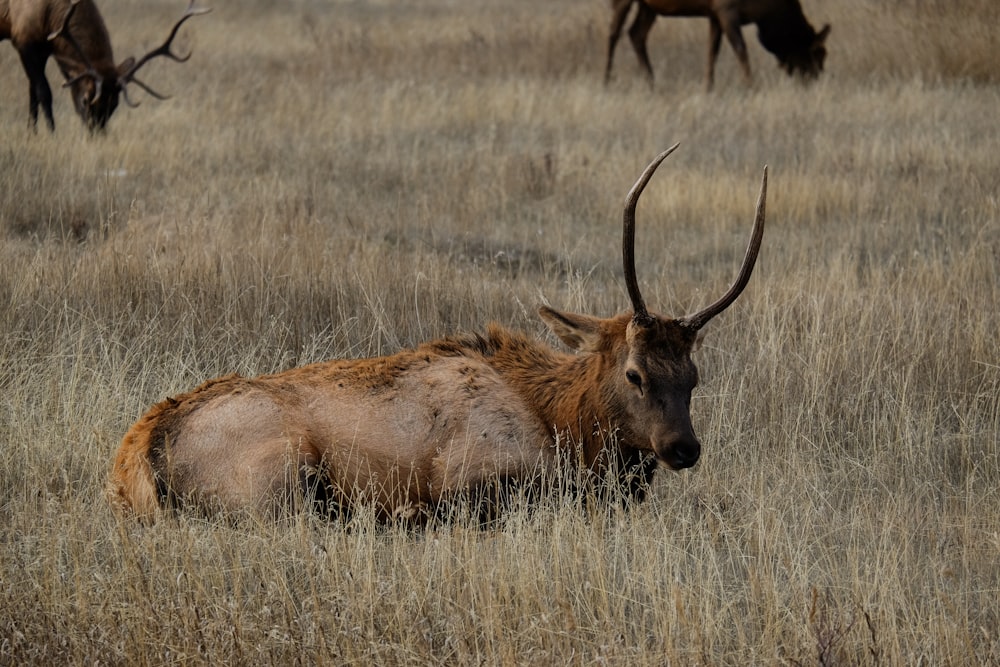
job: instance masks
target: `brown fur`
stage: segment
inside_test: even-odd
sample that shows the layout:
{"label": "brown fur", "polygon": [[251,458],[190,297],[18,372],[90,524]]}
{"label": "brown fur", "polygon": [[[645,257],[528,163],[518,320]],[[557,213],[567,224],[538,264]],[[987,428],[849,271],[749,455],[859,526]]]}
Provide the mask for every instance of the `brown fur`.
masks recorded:
{"label": "brown fur", "polygon": [[[103,130],[116,108],[127,83],[134,81],[135,59],[129,58],[115,65],[109,34],[101,14],[92,0],[0,0],[0,40],[9,39],[19,54],[29,82],[30,101],[29,110],[32,128],[37,125],[38,110],[40,106],[51,131],[55,128],[52,110],[52,93],[45,75],[45,67],[49,57],[53,56],[71,91],[76,110],[90,131]],[[181,21],[208,10],[193,10],[191,6]],[[75,4],[72,15],[62,32],[64,21]],[[162,97],[139,82],[135,82],[155,96]],[[170,54],[159,53],[180,61],[187,60]]]}
{"label": "brown fur", "polygon": [[825,42],[830,30],[829,24],[817,33],[805,18],[798,0],[612,0],[613,13],[608,40],[605,81],[610,79],[614,50],[631,6],[636,5],[637,11],[628,32],[634,50],[649,80],[653,81],[653,72],[646,48],[648,35],[658,15],[682,17],[705,17],[709,19],[710,32],[706,78],[706,87],[711,90],[714,79],[714,67],[724,33],[735,52],[746,80],[750,81],[751,73],[746,46],[742,36],[741,25],[757,23],[759,40],[766,49],[775,55],[788,74],[799,74],[806,78],[815,78],[822,71],[826,55]]}
{"label": "brown fur", "polygon": [[[596,474],[598,490],[616,489],[641,501],[658,461],[676,470],[696,464],[701,449],[690,420],[689,403],[698,375],[691,356],[698,344],[699,327],[734,301],[749,279],[763,232],[764,178],[752,240],[738,279],[723,298],[694,316],[674,320],[642,310],[605,319],[541,307],[539,314],[553,332],[578,353],[569,354],[492,323],[484,333],[443,338],[387,357],[327,361],[253,379],[231,375],[207,382],[190,392],[154,405],[126,434],[112,465],[108,494],[117,511],[150,521],[164,508],[180,504],[228,512],[250,511],[267,514],[298,506],[311,492],[337,510],[371,503],[380,519],[427,516],[458,495],[487,492],[499,483],[532,485],[578,465]],[[669,150],[656,158],[630,194],[626,209],[626,230],[634,223],[634,205],[642,188]],[[626,260],[626,271],[634,280],[634,267]]]}

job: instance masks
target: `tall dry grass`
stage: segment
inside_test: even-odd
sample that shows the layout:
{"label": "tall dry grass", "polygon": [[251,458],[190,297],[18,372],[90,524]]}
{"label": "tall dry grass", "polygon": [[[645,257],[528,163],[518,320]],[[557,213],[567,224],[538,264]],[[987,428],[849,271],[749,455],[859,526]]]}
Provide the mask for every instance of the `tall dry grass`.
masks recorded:
{"label": "tall dry grass", "polygon": [[[648,90],[623,42],[611,86],[601,86],[607,8],[603,2],[242,2],[191,22],[181,38],[196,51],[190,64],[151,64],[147,80],[175,98],[118,111],[105,138],[86,137],[64,91],[56,91],[57,134],[26,132],[27,89],[14,50],[0,47],[0,448],[0,663],[227,664],[994,664],[1000,661],[1000,203],[1000,76],[993,0],[804,3],[813,24],[833,23],[827,73],[811,88],[786,80],[747,29],[756,84],[747,91],[728,46],[720,60],[715,94],[702,93],[705,25],[693,20],[659,21],[650,42],[658,83]],[[706,451],[697,469],[659,473],[650,501],[626,514],[589,513],[556,504],[483,532],[458,524],[425,533],[324,524],[309,516],[288,523],[233,526],[186,516],[148,528],[114,523],[101,494],[110,458],[124,430],[153,402],[224,372],[263,373],[329,357],[381,354],[493,320],[547,338],[533,311],[539,302],[605,316],[625,308],[618,253],[622,196],[651,156],[677,139],[683,146],[658,173],[640,204],[638,266],[646,298],[657,310],[683,314],[719,295],[739,262],[762,164],[770,164],[769,225],[758,270],[742,300],[714,323],[698,359],[703,379],[692,409]],[[151,47],[182,8],[177,2],[102,1],[119,57]]]}

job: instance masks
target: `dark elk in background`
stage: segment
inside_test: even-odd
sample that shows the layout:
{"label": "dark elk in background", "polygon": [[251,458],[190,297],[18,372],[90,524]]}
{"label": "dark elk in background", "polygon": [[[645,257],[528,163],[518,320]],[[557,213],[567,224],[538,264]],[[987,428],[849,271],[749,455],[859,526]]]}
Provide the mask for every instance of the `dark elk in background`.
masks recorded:
{"label": "dark elk in background", "polygon": [[783,69],[790,75],[798,74],[805,79],[815,79],[822,70],[826,54],[825,41],[831,31],[828,23],[818,33],[807,21],[798,0],[612,0],[613,15],[609,34],[605,75],[605,83],[610,79],[614,51],[623,26],[633,4],[638,8],[628,32],[630,40],[640,62],[652,83],[653,73],[646,46],[649,32],[658,16],[683,17],[705,17],[709,19],[709,41],[706,83],[708,90],[713,87],[714,67],[724,34],[735,52],[747,81],[752,79],[746,45],[742,37],[741,26],[752,23],[757,24],[759,40],[764,48],[776,56]]}
{"label": "dark elk in background", "polygon": [[0,41],[9,38],[19,54],[30,85],[30,113],[32,128],[37,125],[38,110],[40,105],[50,129],[54,130],[51,90],[44,73],[49,56],[54,56],[72,94],[76,110],[90,131],[103,130],[118,105],[120,95],[131,106],[137,106],[128,96],[127,85],[133,83],[158,99],[167,99],[135,77],[138,71],[153,58],[163,56],[183,63],[191,56],[178,56],[169,49],[182,24],[191,17],[209,12],[208,8],[194,9],[194,0],[174,25],[166,41],[160,46],[138,59],[130,57],[115,65],[109,34],[100,13],[92,0],[0,0]]}

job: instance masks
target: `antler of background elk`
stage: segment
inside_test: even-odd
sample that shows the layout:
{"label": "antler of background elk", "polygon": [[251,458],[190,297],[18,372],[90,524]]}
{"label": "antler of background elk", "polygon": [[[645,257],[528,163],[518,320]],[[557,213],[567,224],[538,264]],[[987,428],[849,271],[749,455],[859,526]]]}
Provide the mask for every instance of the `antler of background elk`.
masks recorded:
{"label": "antler of background elk", "polygon": [[[192,17],[210,12],[211,8],[194,8],[195,0],[191,0],[186,11],[174,25],[164,43],[143,56],[117,78],[125,101],[128,105],[134,108],[139,104],[132,102],[127,93],[127,83],[134,83],[157,99],[166,100],[169,96],[162,95],[134,76],[138,70],[154,58],[160,56],[167,57],[177,62],[185,62],[190,59],[192,52],[182,57],[169,50],[182,24]],[[65,82],[62,87],[69,87],[84,78],[91,77],[95,83],[95,93],[92,102],[101,98],[103,80],[79,43],[68,29],[69,23],[77,8],[80,0],[73,0],[59,29],[48,36],[50,42],[59,37],[66,39],[84,65],[84,71]]]}
{"label": "antler of background elk", "polygon": [[210,13],[211,8],[204,8],[194,9],[195,0],[191,0],[190,4],[185,12],[173,27],[166,40],[162,45],[152,50],[140,58],[125,72],[119,78],[125,101],[132,107],[139,105],[132,102],[128,96],[126,84],[133,82],[151,95],[162,100],[168,97],[157,92],[140,80],[134,77],[138,70],[155,57],[163,56],[175,61],[183,63],[190,59],[193,52],[183,56],[179,56],[170,50],[171,45],[179,30],[185,21],[194,16]]}

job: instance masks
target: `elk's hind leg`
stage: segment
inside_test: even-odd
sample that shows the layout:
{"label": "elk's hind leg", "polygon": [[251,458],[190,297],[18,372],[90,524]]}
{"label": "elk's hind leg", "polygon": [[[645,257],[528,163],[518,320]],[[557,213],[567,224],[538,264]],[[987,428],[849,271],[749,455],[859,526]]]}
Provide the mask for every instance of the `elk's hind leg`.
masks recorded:
{"label": "elk's hind leg", "polygon": [[326,477],[313,450],[296,442],[294,438],[282,436],[258,441],[249,447],[232,447],[228,461],[210,461],[206,458],[194,459],[184,449],[189,443],[179,441],[180,447],[171,452],[163,487],[168,490],[167,503],[176,507],[197,508],[208,513],[239,516],[245,514],[271,518],[280,518],[305,509],[316,509],[328,514],[332,499]]}
{"label": "elk's hind leg", "polygon": [[734,51],[741,67],[745,81],[749,85],[752,81],[752,76],[749,61],[748,51],[742,35],[740,16],[737,13],[721,13],[718,18],[722,30]]}
{"label": "elk's hind leg", "polygon": [[[296,427],[302,421],[265,393],[246,386],[240,378],[222,383],[217,395],[202,399],[203,393],[184,398],[183,406],[195,403],[184,416],[174,419],[164,430],[152,458],[154,469],[168,501],[200,507],[210,512],[239,513],[247,512],[265,515],[278,515],[301,509],[310,493],[314,499],[325,494],[325,478],[312,472],[320,469],[321,459],[308,430]],[[214,385],[202,393],[214,391]]]}

